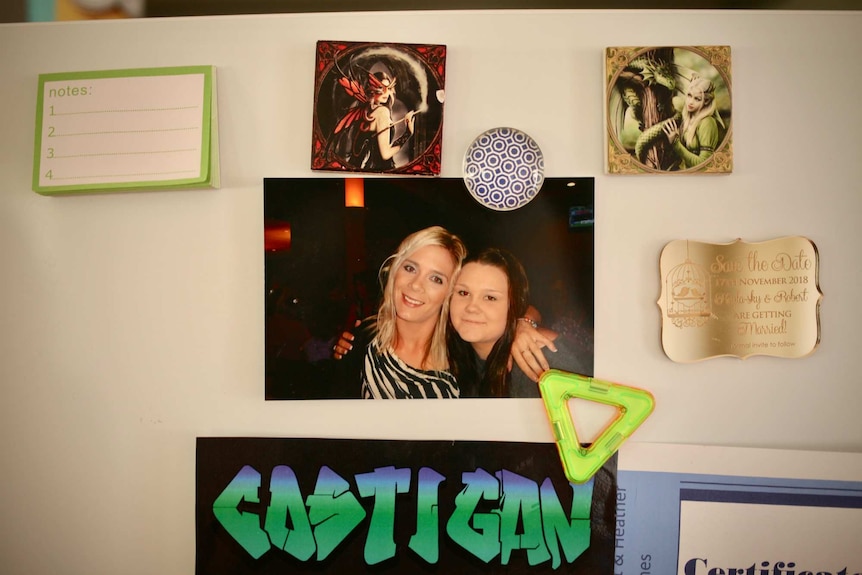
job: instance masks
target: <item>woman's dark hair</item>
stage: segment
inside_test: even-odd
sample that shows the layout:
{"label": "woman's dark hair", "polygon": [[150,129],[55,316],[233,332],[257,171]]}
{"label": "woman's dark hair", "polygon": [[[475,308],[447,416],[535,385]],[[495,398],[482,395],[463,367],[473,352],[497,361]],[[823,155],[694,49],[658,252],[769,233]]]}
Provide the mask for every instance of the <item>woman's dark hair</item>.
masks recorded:
{"label": "woman's dark hair", "polygon": [[468,255],[462,264],[475,263],[499,268],[508,278],[508,298],[509,302],[505,332],[494,345],[485,362],[484,374],[480,373],[475,352],[470,344],[462,340],[450,323],[447,335],[450,358],[450,366],[458,382],[462,397],[507,397],[509,393],[509,375],[508,362],[515,335],[518,318],[524,317],[527,310],[529,297],[529,285],[527,276],[519,260],[509,251],[499,248],[486,248],[473,255]]}

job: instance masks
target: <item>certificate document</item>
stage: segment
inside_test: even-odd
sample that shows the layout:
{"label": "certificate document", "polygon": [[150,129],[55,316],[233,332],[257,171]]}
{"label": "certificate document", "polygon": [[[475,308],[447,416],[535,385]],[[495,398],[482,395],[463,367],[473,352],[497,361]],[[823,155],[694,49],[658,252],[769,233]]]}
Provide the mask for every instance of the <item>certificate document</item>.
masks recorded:
{"label": "certificate document", "polygon": [[633,443],[620,450],[615,535],[615,575],[650,574],[709,575],[862,575],[862,454],[812,452]]}

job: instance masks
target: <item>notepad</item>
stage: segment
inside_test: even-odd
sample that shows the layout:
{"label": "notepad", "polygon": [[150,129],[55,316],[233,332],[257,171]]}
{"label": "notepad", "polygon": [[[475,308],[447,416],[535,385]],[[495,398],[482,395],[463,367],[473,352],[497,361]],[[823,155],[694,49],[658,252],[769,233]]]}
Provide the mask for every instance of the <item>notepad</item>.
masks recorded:
{"label": "notepad", "polygon": [[176,67],[44,74],[39,75],[33,177],[33,191],[46,195],[155,189],[176,189],[218,187],[219,179],[216,75],[214,66]]}

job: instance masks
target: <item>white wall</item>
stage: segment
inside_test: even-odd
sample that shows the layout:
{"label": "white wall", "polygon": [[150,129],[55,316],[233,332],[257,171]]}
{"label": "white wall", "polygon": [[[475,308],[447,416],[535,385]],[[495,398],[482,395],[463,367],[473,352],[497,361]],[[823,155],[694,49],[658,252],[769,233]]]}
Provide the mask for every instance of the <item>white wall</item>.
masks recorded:
{"label": "white wall", "polygon": [[[475,402],[264,402],[263,397],[263,319],[262,178],[315,175],[309,169],[314,45],[320,39],[440,43],[449,46],[442,176],[459,177],[462,155],[476,134],[506,124],[531,134],[544,150],[548,176],[596,177],[596,376],[652,390],[658,409],[631,440],[862,452],[862,364],[859,347],[862,227],[861,74],[862,12],[526,11],[506,12],[316,14],[101,22],[0,25],[0,385],[0,493],[0,563],[3,573],[191,573],[194,565],[195,437],[212,435],[514,440],[550,441],[548,426],[539,400],[507,400],[477,411]],[[45,197],[30,191],[38,73],[213,63],[218,69],[223,187],[218,190]],[[786,235],[804,235],[816,242],[821,255],[822,345],[803,360],[721,358],[688,365],[670,362],[660,347],[658,256],[665,243],[674,239],[761,241]],[[733,51],[735,173],[727,176],[609,177],[603,173],[603,48],[615,45],[701,45],[728,44]]]}

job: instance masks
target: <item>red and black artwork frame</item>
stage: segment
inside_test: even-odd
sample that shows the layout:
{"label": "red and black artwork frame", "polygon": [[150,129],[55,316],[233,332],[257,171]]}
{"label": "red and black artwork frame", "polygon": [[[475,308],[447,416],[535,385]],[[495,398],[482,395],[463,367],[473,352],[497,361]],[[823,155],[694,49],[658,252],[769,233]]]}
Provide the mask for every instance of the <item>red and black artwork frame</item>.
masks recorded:
{"label": "red and black artwork frame", "polygon": [[[318,41],[316,47],[311,164],[312,170],[431,176],[439,175],[441,170],[443,111],[445,94],[446,45],[357,42]],[[408,115],[411,111],[413,132],[407,133]],[[389,109],[374,113],[373,109],[382,105]],[[388,118],[380,130],[381,116]]]}

